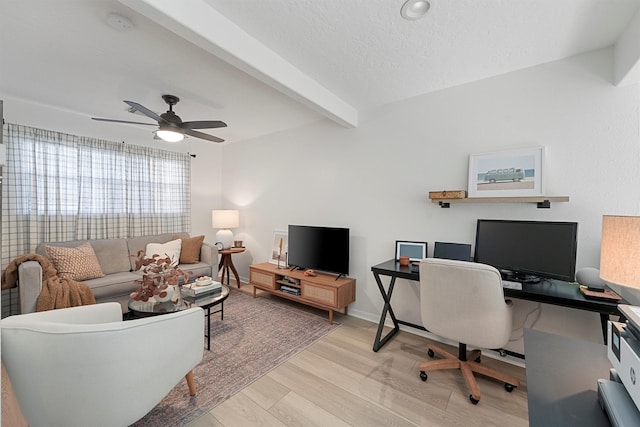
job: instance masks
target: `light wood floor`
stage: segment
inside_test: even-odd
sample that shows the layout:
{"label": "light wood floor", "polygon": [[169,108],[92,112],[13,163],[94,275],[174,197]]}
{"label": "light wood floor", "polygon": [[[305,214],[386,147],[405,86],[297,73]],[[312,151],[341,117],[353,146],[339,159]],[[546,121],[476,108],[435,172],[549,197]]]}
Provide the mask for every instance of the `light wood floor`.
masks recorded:
{"label": "light wood floor", "polygon": [[[478,405],[472,405],[462,376],[458,370],[432,371],[426,383],[420,380],[417,365],[426,358],[427,339],[402,331],[377,353],[372,350],[377,324],[336,313],[335,321],[341,323],[341,327],[295,356],[194,422],[187,427],[289,426],[528,426],[525,369],[485,356],[481,362],[504,370],[521,379],[521,387],[510,393],[506,392],[502,383],[483,377],[478,378],[482,399]],[[243,290],[250,291],[250,286],[242,285]]]}

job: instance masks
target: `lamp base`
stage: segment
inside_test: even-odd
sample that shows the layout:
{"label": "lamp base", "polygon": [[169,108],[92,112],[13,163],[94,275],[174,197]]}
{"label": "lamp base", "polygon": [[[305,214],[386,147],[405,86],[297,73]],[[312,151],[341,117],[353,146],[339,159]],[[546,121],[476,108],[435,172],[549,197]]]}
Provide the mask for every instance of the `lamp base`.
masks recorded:
{"label": "lamp base", "polygon": [[221,243],[223,248],[224,249],[228,249],[232,247],[233,243],[233,233],[228,229],[220,229],[216,234],[216,241]]}

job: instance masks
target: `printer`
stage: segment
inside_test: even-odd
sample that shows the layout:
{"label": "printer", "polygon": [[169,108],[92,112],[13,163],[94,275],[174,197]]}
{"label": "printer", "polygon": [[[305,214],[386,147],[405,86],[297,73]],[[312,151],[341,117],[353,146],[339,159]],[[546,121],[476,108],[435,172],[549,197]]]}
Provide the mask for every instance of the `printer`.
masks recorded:
{"label": "printer", "polygon": [[607,356],[613,367],[611,371],[609,380],[602,379],[598,380],[598,398],[601,406],[608,416],[613,427],[623,427],[640,426],[640,307],[620,304],[617,308],[628,321],[625,323],[608,321]]}

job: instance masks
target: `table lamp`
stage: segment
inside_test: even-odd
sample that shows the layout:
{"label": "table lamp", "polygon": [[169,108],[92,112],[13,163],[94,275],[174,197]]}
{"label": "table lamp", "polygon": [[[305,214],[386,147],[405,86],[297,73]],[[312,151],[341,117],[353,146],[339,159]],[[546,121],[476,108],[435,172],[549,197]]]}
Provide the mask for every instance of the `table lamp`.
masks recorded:
{"label": "table lamp", "polygon": [[[612,425],[640,425],[640,391],[636,385],[636,372],[640,371],[640,351],[634,343],[640,339],[640,306],[634,305],[619,304],[617,308],[626,320],[623,327],[609,321],[608,327],[609,337],[607,355],[615,371],[615,381],[600,379],[598,383],[598,396],[600,405],[608,416]],[[600,277],[605,281],[629,288],[640,289],[640,216],[609,216],[603,215],[600,269]]]}
{"label": "table lamp", "polygon": [[239,210],[212,210],[212,227],[220,229],[216,234],[216,241],[221,243],[223,249],[229,249],[233,244],[233,233],[229,229],[239,227]]}
{"label": "table lamp", "polygon": [[603,215],[600,266],[600,277],[607,282],[627,287],[640,288],[640,216],[615,216]]}

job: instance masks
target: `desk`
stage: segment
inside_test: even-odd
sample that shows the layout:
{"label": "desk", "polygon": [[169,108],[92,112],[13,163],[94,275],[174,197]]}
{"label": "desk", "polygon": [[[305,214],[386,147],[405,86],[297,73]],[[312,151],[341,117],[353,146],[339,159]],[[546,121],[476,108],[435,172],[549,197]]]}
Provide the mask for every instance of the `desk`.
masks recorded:
{"label": "desk", "polygon": [[607,346],[531,329],[524,329],[524,342],[526,357],[527,396],[530,427],[589,427],[610,426],[608,418],[598,403],[597,390],[597,379],[609,379],[609,370],[612,366],[607,357]]}
{"label": "desk", "polygon": [[[550,280],[535,284],[523,284],[522,290],[503,288],[506,297],[562,306],[600,313],[601,324],[604,343],[607,343],[607,322],[609,315],[620,316],[616,303],[612,302],[585,298],[579,289],[577,285],[557,280]],[[396,279],[401,278],[416,281],[420,280],[419,272],[417,267],[405,266],[400,266],[398,262],[393,259],[371,267],[375,279],[385,304],[381,316],[373,348],[376,352],[391,338],[399,331],[399,324],[419,329],[426,330],[424,327],[397,319],[391,305],[391,299]],[[386,336],[382,338],[382,333],[386,319],[388,313],[391,317],[394,327]],[[386,292],[380,276],[390,277],[389,287]],[[624,300],[619,303],[627,304]]]}
{"label": "desk", "polygon": [[232,259],[232,255],[237,253],[241,253],[245,251],[244,247],[234,247],[226,249],[219,250],[221,257],[218,268],[219,270],[222,269],[221,282],[224,282],[225,274],[226,272],[227,280],[227,285],[229,285],[230,274],[229,269],[233,272],[236,282],[238,288],[240,288],[240,281],[238,273],[233,263]]}

